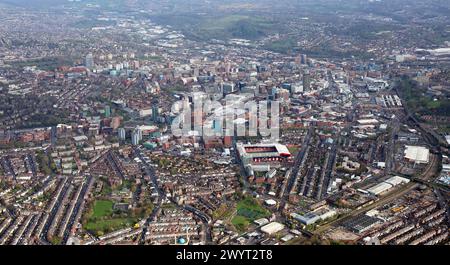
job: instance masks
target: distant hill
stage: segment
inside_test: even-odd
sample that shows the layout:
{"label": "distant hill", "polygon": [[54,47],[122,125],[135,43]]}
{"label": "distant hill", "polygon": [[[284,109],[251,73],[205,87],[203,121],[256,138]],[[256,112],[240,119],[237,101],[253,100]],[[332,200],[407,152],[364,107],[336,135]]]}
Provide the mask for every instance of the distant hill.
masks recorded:
{"label": "distant hill", "polygon": [[130,4],[136,4],[138,5],[142,3],[149,2],[155,0],[78,0],[77,2],[73,1],[65,0],[0,0],[0,4],[6,4],[12,6],[24,7],[35,8],[43,8],[56,7],[64,5],[91,4],[98,4],[104,7],[108,7],[113,6],[121,7],[126,6]]}
{"label": "distant hill", "polygon": [[174,15],[161,15],[152,17],[152,19],[158,23],[170,25],[177,29],[182,31],[185,35],[191,38],[202,40],[216,39],[225,40],[232,38],[240,38],[254,40],[266,36],[271,33],[279,31],[279,26],[277,22],[264,18],[256,16],[237,15],[201,16],[193,14]]}
{"label": "distant hill", "polygon": [[0,4],[4,4],[12,6],[27,7],[31,7],[35,8],[40,7],[46,7],[58,5],[69,2],[66,0],[0,0]]}

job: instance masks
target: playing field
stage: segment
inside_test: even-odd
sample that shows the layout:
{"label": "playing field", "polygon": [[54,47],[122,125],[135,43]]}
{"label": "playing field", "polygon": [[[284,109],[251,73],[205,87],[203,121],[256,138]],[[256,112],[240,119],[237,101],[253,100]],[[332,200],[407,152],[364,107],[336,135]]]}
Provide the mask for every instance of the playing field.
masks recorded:
{"label": "playing field", "polygon": [[113,202],[108,200],[96,200],[94,204],[92,211],[84,228],[89,231],[97,235],[101,235],[123,228],[133,226],[137,222],[137,218],[117,217],[113,217]]}
{"label": "playing field", "polygon": [[94,222],[89,221],[86,226],[86,229],[95,233],[98,235],[100,231],[104,234],[112,231],[131,226],[134,224],[134,220],[130,218],[113,218],[115,219],[100,220],[92,221]]}
{"label": "playing field", "polygon": [[245,231],[245,230],[248,226],[250,224],[247,218],[242,216],[236,216],[232,219],[232,223],[233,225],[237,230],[241,232]]}
{"label": "playing field", "polygon": [[271,214],[267,209],[263,208],[254,198],[250,197],[246,197],[237,204],[237,212],[236,216],[232,220],[232,224],[241,232],[245,231],[249,224],[255,220],[261,218],[267,217]]}
{"label": "playing field", "polygon": [[94,204],[93,213],[91,217],[92,218],[100,218],[106,216],[110,216],[113,212],[113,202],[108,200],[97,200]]}

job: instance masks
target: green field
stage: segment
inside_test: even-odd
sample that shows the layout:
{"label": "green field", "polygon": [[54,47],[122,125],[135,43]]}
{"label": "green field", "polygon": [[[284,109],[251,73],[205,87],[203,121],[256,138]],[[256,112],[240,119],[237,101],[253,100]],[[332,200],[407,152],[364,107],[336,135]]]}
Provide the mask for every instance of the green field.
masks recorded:
{"label": "green field", "polygon": [[246,197],[239,202],[238,201],[237,208],[237,212],[236,216],[232,219],[232,223],[239,232],[244,232],[250,223],[260,218],[269,217],[270,213],[267,209],[263,208],[254,198],[250,197]]}
{"label": "green field", "polygon": [[113,212],[113,203],[112,201],[104,200],[99,200],[95,202],[93,210],[93,214],[92,214],[91,218],[101,218],[106,216],[110,216]]}
{"label": "green field", "polygon": [[127,217],[119,216],[117,217],[113,216],[113,202],[108,200],[98,200],[94,202],[93,209],[88,214],[87,222],[84,226],[84,228],[94,234],[99,236],[122,228],[129,227],[133,225],[137,222],[136,218]]}
{"label": "green field", "polygon": [[90,220],[85,227],[86,230],[93,232],[97,235],[101,235],[116,230],[126,227],[130,227],[135,224],[136,220],[135,220],[131,218],[112,218],[114,219],[100,220],[99,220],[91,222]]}
{"label": "green field", "polygon": [[232,223],[235,228],[239,231],[242,232],[244,232],[250,223],[248,219],[242,216],[236,216],[232,219]]}

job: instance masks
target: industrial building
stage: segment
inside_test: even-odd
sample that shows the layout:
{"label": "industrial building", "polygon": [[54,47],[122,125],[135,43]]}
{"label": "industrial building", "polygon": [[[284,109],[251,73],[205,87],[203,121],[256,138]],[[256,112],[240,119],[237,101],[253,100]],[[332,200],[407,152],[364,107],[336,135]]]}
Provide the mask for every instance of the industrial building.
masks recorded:
{"label": "industrial building", "polygon": [[409,179],[397,176],[395,176],[375,185],[368,189],[367,188],[367,192],[371,194],[376,196],[386,192],[396,186],[403,184],[409,183],[410,181]]}
{"label": "industrial building", "polygon": [[380,218],[373,217],[363,214],[362,215],[356,216],[348,220],[343,223],[343,226],[356,233],[362,233],[373,227],[381,222]]}
{"label": "industrial building", "polygon": [[261,231],[269,235],[271,235],[279,232],[279,231],[283,230],[285,226],[282,224],[277,222],[273,222],[263,226],[261,229]]}
{"label": "industrial building", "polygon": [[311,212],[312,213],[304,214],[306,215],[302,215],[295,213],[291,213],[291,217],[300,222],[306,225],[308,225],[313,224],[319,220],[320,220],[320,217],[317,215]]}
{"label": "industrial building", "polygon": [[338,213],[334,210],[330,209],[327,206],[326,208],[322,208],[318,210],[304,214],[303,215],[295,213],[291,213],[291,217],[303,224],[308,225],[313,224],[321,220],[325,220],[332,217],[336,215]]}
{"label": "industrial building", "polygon": [[429,162],[429,156],[430,156],[428,148],[420,146],[406,146],[404,158],[408,160],[415,163],[421,164],[425,164]]}

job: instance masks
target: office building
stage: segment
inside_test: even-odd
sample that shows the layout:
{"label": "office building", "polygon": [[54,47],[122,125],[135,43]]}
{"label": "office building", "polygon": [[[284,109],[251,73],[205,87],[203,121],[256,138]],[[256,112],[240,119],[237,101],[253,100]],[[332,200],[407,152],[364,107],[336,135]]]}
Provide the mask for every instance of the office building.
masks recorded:
{"label": "office building", "polygon": [[86,56],[85,60],[85,64],[86,68],[91,69],[95,68],[94,67],[94,59],[92,53],[90,53]]}
{"label": "office building", "polygon": [[309,92],[311,89],[311,79],[309,70],[305,70],[303,76],[303,91],[305,92]]}
{"label": "office building", "polygon": [[124,128],[119,128],[118,131],[118,138],[121,140],[125,140],[126,138],[126,132]]}

